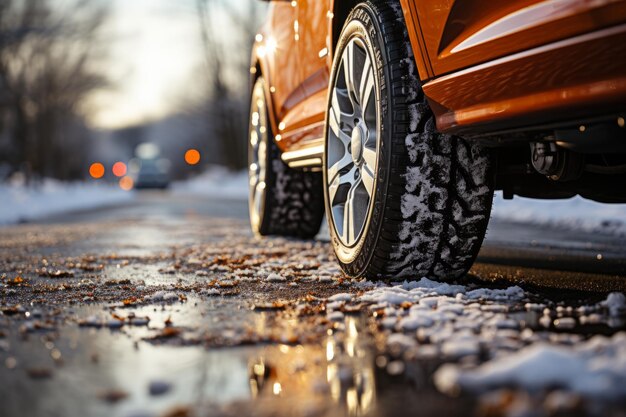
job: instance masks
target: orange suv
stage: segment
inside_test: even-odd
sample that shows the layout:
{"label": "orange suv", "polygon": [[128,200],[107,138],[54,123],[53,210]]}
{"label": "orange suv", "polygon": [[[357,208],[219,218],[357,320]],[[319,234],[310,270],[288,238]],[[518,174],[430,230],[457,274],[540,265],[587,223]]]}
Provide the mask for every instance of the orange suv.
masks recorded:
{"label": "orange suv", "polygon": [[578,194],[602,202],[626,202],[626,1],[596,0],[511,0],[507,1],[449,0],[279,0],[271,1],[267,21],[256,38],[251,65],[252,85],[249,144],[250,214],[252,227],[256,234],[311,237],[317,234],[325,212],[328,220],[332,245],[344,273],[352,276],[457,278],[465,274],[474,262],[486,232],[494,190],[502,190],[504,197],[567,198]]}

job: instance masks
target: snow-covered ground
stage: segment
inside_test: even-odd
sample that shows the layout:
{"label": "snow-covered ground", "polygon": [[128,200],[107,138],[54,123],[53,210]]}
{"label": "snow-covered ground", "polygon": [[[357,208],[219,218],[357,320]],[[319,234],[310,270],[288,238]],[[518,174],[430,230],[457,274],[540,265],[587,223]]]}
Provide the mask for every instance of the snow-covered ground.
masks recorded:
{"label": "snow-covered ground", "polygon": [[247,171],[233,172],[221,167],[212,167],[201,174],[188,180],[174,183],[172,187],[173,192],[177,194],[189,194],[212,197],[213,198],[221,198],[243,200],[248,199],[248,176]]}
{"label": "snow-covered ground", "polygon": [[48,216],[65,212],[103,207],[129,201],[133,198],[134,193],[125,191],[114,185],[101,184],[93,182],[65,183],[48,179],[37,187],[29,187],[19,184],[0,184],[0,225],[17,223],[21,221],[26,221],[44,218]]}
{"label": "snow-covered ground", "polygon": [[597,335],[587,339],[574,328],[589,324],[622,330],[626,316],[626,295],[616,292],[609,294],[605,300],[595,304],[578,306],[550,302],[542,303],[533,302],[534,296],[517,286],[499,289],[483,288],[474,284],[464,285],[442,283],[423,278],[418,281],[393,285],[364,281],[356,285],[369,290],[358,296],[346,293],[329,297],[326,309],[329,320],[343,321],[346,306],[368,304],[369,311],[374,312],[378,326],[387,334],[387,344],[394,353],[402,352],[405,357],[424,359],[440,358],[447,361],[434,373],[434,383],[440,391],[454,396],[462,392],[482,394],[505,387],[521,389],[530,393],[544,395],[555,389],[568,398],[585,398],[591,401],[599,400],[620,401],[626,394],[626,331],[617,331],[611,336]]}
{"label": "snow-covered ground", "polygon": [[512,200],[503,200],[501,193],[497,193],[493,204],[492,219],[504,220],[586,231],[626,235],[626,204],[603,204],[577,197],[563,200],[540,200],[516,197]]}

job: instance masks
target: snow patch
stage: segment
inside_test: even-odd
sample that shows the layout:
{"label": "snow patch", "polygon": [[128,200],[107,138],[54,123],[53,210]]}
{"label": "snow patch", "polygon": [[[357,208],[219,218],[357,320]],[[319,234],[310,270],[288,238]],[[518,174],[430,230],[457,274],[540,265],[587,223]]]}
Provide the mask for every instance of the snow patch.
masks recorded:
{"label": "snow patch", "polygon": [[485,289],[483,288],[474,290],[467,292],[465,296],[469,299],[480,299],[496,301],[515,300],[522,300],[525,296],[523,289],[518,286],[514,286],[504,289]]}
{"label": "snow patch", "polygon": [[159,291],[149,296],[146,297],[146,300],[153,302],[161,301],[168,302],[179,300],[179,296],[175,293],[173,292]]}
{"label": "snow patch", "polygon": [[282,282],[286,281],[286,278],[276,273],[271,273],[266,277],[266,281],[269,282]]}
{"label": "snow patch", "polygon": [[248,185],[248,175],[247,171],[232,172],[227,169],[222,167],[215,166],[208,169],[201,174],[186,181],[173,183],[172,188],[174,194],[189,194],[219,198],[242,200],[248,199],[249,190]]}
{"label": "snow patch", "polygon": [[351,301],[353,297],[351,294],[345,293],[340,293],[332,296],[328,298],[328,301],[335,302],[335,301],[346,302]]}
{"label": "snow patch", "polygon": [[496,192],[493,206],[492,219],[528,223],[588,232],[602,233],[616,235],[626,235],[626,204],[604,204],[585,199],[581,197],[576,197],[564,200],[542,200],[530,199],[516,196],[513,200],[503,200],[501,192]]}
{"label": "snow patch", "polygon": [[619,399],[626,395],[626,333],[622,332],[610,338],[596,336],[588,341],[571,346],[556,346],[545,343],[534,344],[510,355],[499,357],[472,370],[464,370],[461,366],[454,364],[445,364],[434,375],[435,384],[441,391],[451,394],[461,391],[482,392],[504,386],[514,386],[534,392],[556,388],[564,389],[584,396],[600,398]]}
{"label": "snow patch", "polygon": [[605,301],[601,303],[604,306],[609,310],[609,313],[612,317],[626,315],[626,296],[622,293],[614,292],[610,293]]}
{"label": "snow patch", "polygon": [[92,182],[74,183],[66,183],[46,178],[39,187],[29,187],[19,184],[0,184],[0,224],[9,224],[40,219],[53,215],[74,211],[90,209],[114,205],[134,199],[134,193],[125,191],[116,186]]}

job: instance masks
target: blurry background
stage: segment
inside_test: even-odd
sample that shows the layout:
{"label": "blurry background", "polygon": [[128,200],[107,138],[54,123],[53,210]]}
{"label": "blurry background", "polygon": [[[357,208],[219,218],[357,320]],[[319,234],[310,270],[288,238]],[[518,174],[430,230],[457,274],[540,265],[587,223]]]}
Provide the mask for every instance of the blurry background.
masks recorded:
{"label": "blurry background", "polygon": [[48,180],[102,182],[128,189],[143,181],[150,187],[150,181],[160,182],[153,174],[165,171],[170,180],[184,179],[217,165],[235,171],[245,168],[248,101],[249,59],[253,38],[263,18],[266,5],[262,1],[250,0],[0,0],[0,182],[13,187],[42,187]]}

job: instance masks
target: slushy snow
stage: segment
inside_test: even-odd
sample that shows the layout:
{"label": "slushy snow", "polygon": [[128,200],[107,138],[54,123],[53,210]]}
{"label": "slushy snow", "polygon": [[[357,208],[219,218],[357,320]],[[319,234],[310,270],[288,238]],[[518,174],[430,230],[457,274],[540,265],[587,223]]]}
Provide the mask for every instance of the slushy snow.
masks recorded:
{"label": "slushy snow", "polygon": [[443,392],[451,394],[461,390],[478,393],[505,386],[511,386],[521,388],[531,392],[537,392],[549,389],[560,388],[580,395],[597,398],[618,399],[626,395],[626,332],[621,332],[611,338],[596,336],[586,342],[569,346],[552,345],[545,343],[538,343],[506,356],[497,358],[471,370],[464,370],[457,364],[446,364],[435,373],[434,380],[437,387]]}
{"label": "slushy snow", "polygon": [[[339,311],[348,303],[365,304],[387,336],[387,346],[396,352],[403,352],[407,357],[428,359],[439,358],[448,362],[435,372],[434,381],[439,390],[450,395],[466,391],[480,394],[505,387],[519,388],[531,393],[544,393],[556,388],[578,395],[599,399],[618,400],[626,395],[626,331],[610,337],[597,336],[586,341],[582,335],[566,333],[579,323],[589,322],[611,326],[611,321],[626,319],[626,295],[615,292],[597,304],[577,307],[562,305],[531,303],[533,296],[517,286],[496,289],[478,287],[474,285],[454,285],[423,278],[419,281],[390,284],[374,283],[358,286],[369,289],[352,298],[345,294],[338,294],[329,299],[326,306],[329,319],[340,320],[343,315]],[[524,311],[539,315],[534,326],[516,314]],[[556,328],[560,333],[549,331]]]}

